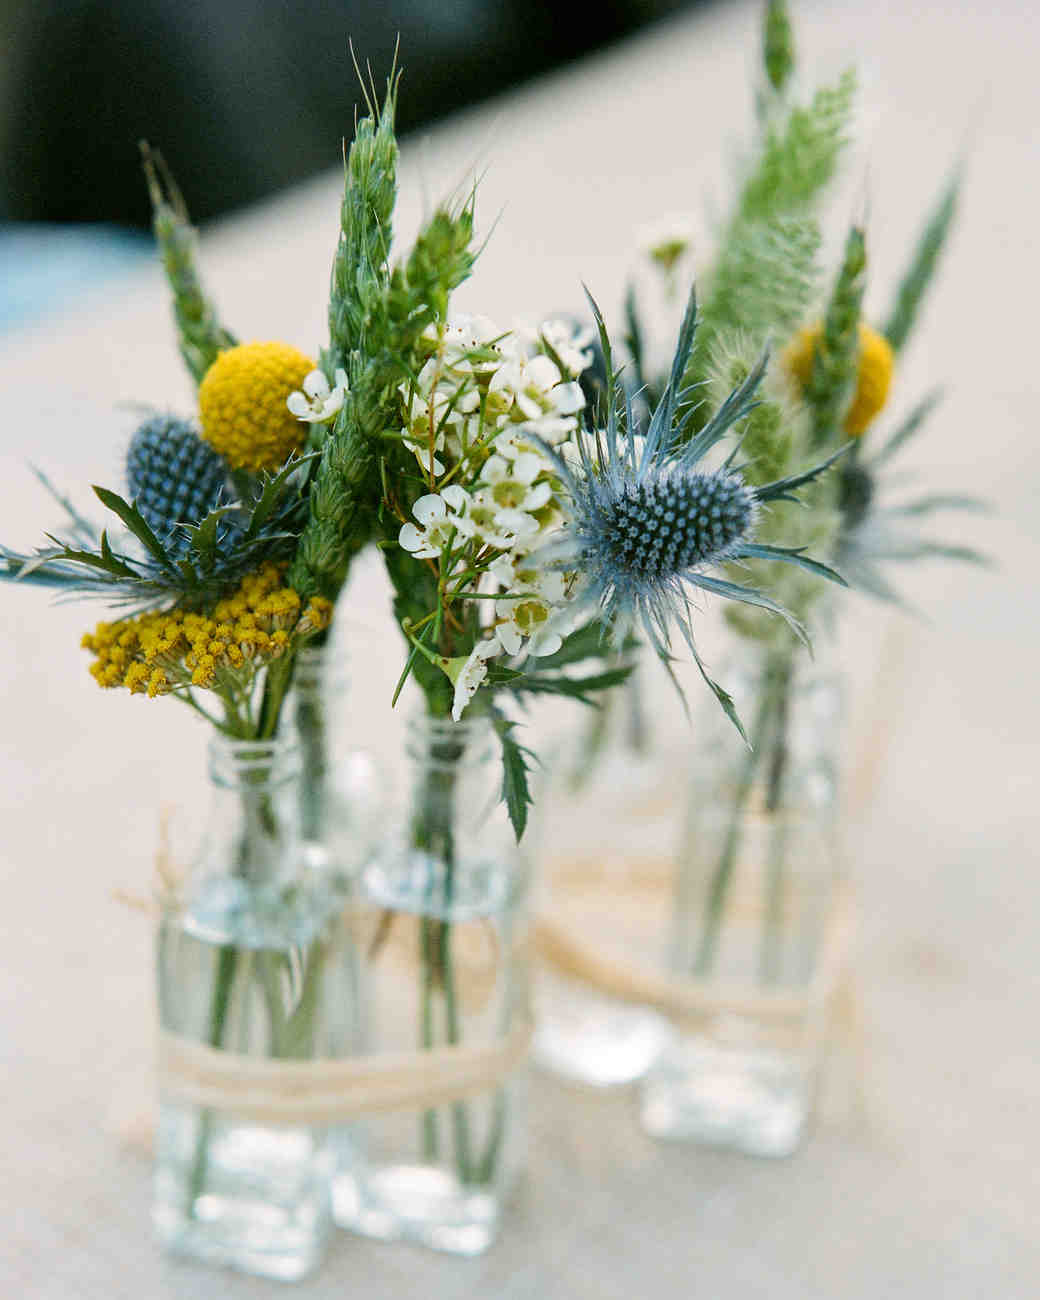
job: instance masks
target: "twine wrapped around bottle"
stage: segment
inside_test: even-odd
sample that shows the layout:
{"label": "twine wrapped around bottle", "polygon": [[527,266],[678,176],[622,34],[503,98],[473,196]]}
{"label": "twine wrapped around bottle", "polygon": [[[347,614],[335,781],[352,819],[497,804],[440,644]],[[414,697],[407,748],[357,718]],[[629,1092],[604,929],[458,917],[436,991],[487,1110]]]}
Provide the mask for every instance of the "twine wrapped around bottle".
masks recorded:
{"label": "twine wrapped around bottle", "polygon": [[[800,989],[734,984],[669,973],[604,948],[588,918],[566,920],[566,903],[583,897],[609,901],[612,920],[637,917],[651,908],[664,906],[673,891],[672,866],[659,863],[627,864],[623,873],[581,862],[553,872],[553,913],[540,915],[534,925],[534,947],[545,968],[607,997],[656,1010],[685,1031],[694,1031],[723,1016],[756,1020],[765,1036],[777,1045],[817,1046],[831,1026],[841,1029],[851,1048],[862,1094],[865,1052],[858,991],[851,964],[856,909],[851,881],[841,877],[832,889],[812,978]],[[845,820],[852,825],[865,817],[892,733],[899,692],[893,688],[907,650],[904,625],[889,619],[871,690],[867,729],[852,765],[845,805]],[[731,900],[731,911],[750,921],[761,917],[760,899],[738,895]],[[648,928],[659,934],[663,916]]]}
{"label": "twine wrapped around bottle", "polygon": [[[847,976],[854,919],[852,892],[846,880],[835,885],[827,914],[820,951],[812,977],[803,990],[736,985],[670,974],[605,952],[596,942],[585,939],[580,928],[543,915],[535,925],[535,946],[541,960],[555,972],[619,1000],[657,1010],[687,1031],[718,1016],[748,1017],[764,1024],[778,1038],[796,1037],[805,1030],[821,1032],[826,1015]],[[644,877],[629,884],[659,898],[661,890]],[[615,885],[615,901],[622,901]]]}
{"label": "twine wrapped around bottle", "polygon": [[[534,1030],[529,1016],[525,1014],[496,1042],[471,1045],[462,1043],[421,1050],[339,1059],[291,1059],[259,1058],[216,1048],[165,1030],[158,1031],[157,1064],[159,1095],[165,1101],[191,1105],[267,1125],[335,1125],[363,1116],[399,1110],[426,1110],[496,1090],[527,1057]],[[474,924],[473,933],[463,932],[455,954],[459,989],[464,1005],[473,1012],[482,1009],[489,999],[503,955],[493,927]],[[414,948],[415,917],[403,912],[386,913],[362,904],[349,904],[343,921],[359,947],[382,950],[385,959],[405,966]],[[169,845],[170,808],[161,812],[155,896],[149,900],[121,890],[117,895],[121,902],[154,916],[163,908],[177,907],[184,876],[172,858]]]}
{"label": "twine wrapped around bottle", "polygon": [[491,1091],[501,1084],[527,1056],[532,1032],[531,1022],[524,1018],[496,1043],[470,1046],[464,1044],[417,1051],[352,1058],[302,1061],[257,1058],[217,1049],[165,1031],[160,1032],[158,1058],[159,1089],[163,1100],[188,1104],[268,1125],[317,1125],[342,1123],[362,1116],[397,1110],[429,1109]]}

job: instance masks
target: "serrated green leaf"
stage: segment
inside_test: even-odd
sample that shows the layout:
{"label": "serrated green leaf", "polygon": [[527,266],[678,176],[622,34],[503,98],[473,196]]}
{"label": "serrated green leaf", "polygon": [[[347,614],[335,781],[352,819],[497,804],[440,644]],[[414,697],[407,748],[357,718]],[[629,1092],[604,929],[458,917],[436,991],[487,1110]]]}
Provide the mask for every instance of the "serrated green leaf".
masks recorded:
{"label": "serrated green leaf", "polygon": [[528,784],[528,756],[533,757],[531,751],[520,745],[512,735],[515,724],[496,710],[491,715],[492,725],[500,741],[503,763],[503,780],[501,796],[506,805],[517,842],[521,840],[527,824],[528,810],[533,803]]}
{"label": "serrated green leaf", "polygon": [[164,547],[138,510],[116,493],[108,489],[95,485],[93,489],[99,500],[119,517],[128,529],[163,566],[172,570],[175,566]]}

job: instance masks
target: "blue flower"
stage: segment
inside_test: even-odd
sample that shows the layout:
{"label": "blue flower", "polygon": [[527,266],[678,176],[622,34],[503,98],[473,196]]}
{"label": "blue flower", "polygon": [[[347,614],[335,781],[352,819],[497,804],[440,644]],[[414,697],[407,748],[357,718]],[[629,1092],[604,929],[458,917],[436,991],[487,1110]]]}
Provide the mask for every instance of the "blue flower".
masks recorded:
{"label": "blue flower", "polygon": [[605,428],[579,439],[577,466],[546,446],[564,483],[570,502],[567,537],[543,554],[543,563],[579,573],[580,590],[575,598],[595,608],[616,642],[640,627],[660,657],[668,662],[672,625],[679,627],[707,684],[743,734],[728,694],[708,676],[694,644],[690,602],[691,588],[765,608],[784,618],[804,642],[805,630],[782,606],[760,591],[711,575],[707,569],[746,558],[766,558],[794,564],[846,585],[835,571],[797,550],[755,543],[755,525],[763,503],[796,499],[795,490],[819,476],[844,450],[804,473],[758,487],[748,484],[734,463],[740,444],[719,469],[701,467],[705,457],[751,409],[769,357],[764,354],[750,375],[727,398],[699,432],[689,435],[692,405],[680,389],[696,330],[696,302],[691,290],[667,386],[651,416],[641,447],[635,432],[630,398],[621,393],[602,316],[591,297],[609,377]]}

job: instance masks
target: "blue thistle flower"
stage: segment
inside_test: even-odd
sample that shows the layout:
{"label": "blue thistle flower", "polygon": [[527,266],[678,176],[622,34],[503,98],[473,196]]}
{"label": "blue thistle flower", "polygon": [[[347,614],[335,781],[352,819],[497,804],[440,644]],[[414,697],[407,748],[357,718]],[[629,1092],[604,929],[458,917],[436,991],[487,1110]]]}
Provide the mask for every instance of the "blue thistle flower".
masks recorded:
{"label": "blue thistle flower", "polygon": [[126,457],[126,474],[130,497],[151,529],[172,551],[185,552],[189,535],[178,525],[198,523],[221,504],[228,479],[228,468],[222,457],[203,441],[189,424],[171,416],[155,415],[140,426],[132,436]]}
{"label": "blue thistle flower", "polygon": [[805,630],[789,612],[761,591],[710,575],[708,568],[747,558],[767,558],[794,564],[846,585],[835,571],[797,550],[755,543],[754,528],[762,503],[796,499],[796,490],[820,475],[845,449],[804,473],[761,486],[751,486],[733,464],[739,445],[720,469],[699,469],[704,458],[751,409],[769,357],[765,353],[747,378],[726,399],[698,433],[687,436],[693,407],[680,387],[693,345],[697,317],[695,295],[691,291],[667,385],[650,418],[642,448],[636,449],[631,399],[621,392],[605,326],[595,301],[590,300],[599,330],[608,378],[606,427],[595,434],[593,452],[589,439],[580,440],[577,470],[546,446],[571,498],[568,537],[545,552],[544,561],[555,567],[578,571],[583,589],[576,598],[595,607],[616,641],[640,626],[660,657],[668,662],[672,625],[678,625],[705,681],[743,735],[730,696],[708,676],[694,643],[690,607],[690,588],[765,608],[783,618],[807,645]]}

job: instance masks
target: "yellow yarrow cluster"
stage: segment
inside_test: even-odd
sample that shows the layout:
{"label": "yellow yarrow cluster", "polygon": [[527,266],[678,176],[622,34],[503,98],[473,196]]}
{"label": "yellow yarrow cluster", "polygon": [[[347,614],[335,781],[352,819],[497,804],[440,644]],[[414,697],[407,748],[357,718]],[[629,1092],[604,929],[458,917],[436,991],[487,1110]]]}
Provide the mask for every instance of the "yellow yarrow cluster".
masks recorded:
{"label": "yellow yarrow cluster", "polygon": [[219,690],[230,678],[248,682],[263,665],[284,653],[292,640],[326,628],[331,620],[332,603],[316,596],[303,608],[299,593],[281,583],[285,566],[270,564],[245,579],[234,593],[217,604],[210,615],[180,610],[147,613],[113,623],[100,622],[93,633],[84,635],[81,645],[96,656],[89,670],[102,688],[124,686],[132,693],[146,693],[151,699],[184,685]]}
{"label": "yellow yarrow cluster", "polygon": [[[856,389],[843,423],[845,432],[854,437],[862,435],[886,403],[894,366],[894,352],[887,339],[865,323],[859,322],[859,359]],[[813,360],[822,332],[822,324],[802,329],[786,355],[787,367],[803,389],[808,385],[812,370]]]}
{"label": "yellow yarrow cluster", "polygon": [[205,374],[199,389],[200,417],[203,437],[233,468],[258,469],[279,467],[293,451],[301,447],[308,427],[291,414],[286,405],[289,395],[302,387],[304,379],[315,367],[313,362],[293,346],[279,342],[252,342],[223,351]]}

